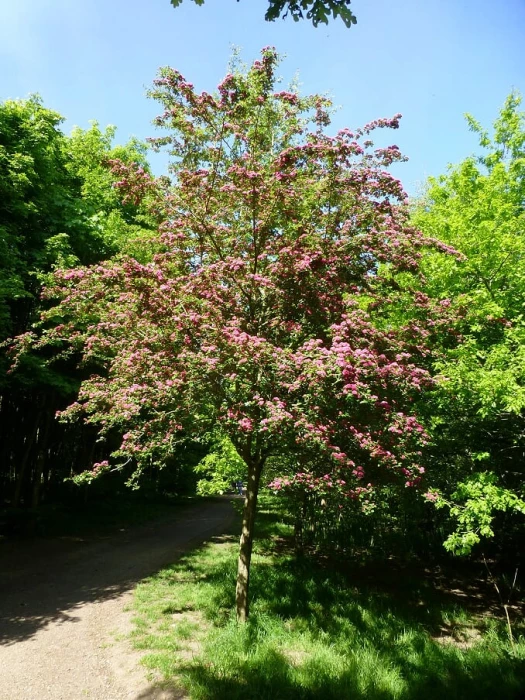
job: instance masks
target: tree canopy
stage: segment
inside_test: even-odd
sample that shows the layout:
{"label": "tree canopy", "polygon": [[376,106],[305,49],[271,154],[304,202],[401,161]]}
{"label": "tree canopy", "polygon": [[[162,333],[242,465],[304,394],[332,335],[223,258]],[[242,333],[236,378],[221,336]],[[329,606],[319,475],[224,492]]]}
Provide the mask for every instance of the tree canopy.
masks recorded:
{"label": "tree canopy", "polygon": [[[148,255],[147,233],[153,223],[147,212],[132,204],[123,205],[113,186],[115,180],[106,163],[117,156],[125,162],[140,164],[147,169],[144,146],[135,141],[118,147],[113,144],[114,128],[100,129],[95,122],[88,130],[75,129],[70,137],[60,130],[62,116],[45,107],[38,96],[26,100],[8,100],[0,105],[0,366],[5,370],[10,365],[3,344],[8,336],[27,331],[38,318],[43,305],[40,296],[42,284],[53,270],[94,263],[125,249],[143,257]],[[13,505],[38,503],[44,473],[48,492],[60,488],[65,476],[87,460],[95,448],[86,449],[77,430],[66,432],[52,420],[67,395],[69,402],[79,384],[79,375],[72,363],[50,368],[35,355],[27,355],[17,372],[0,375],[0,490]]]}
{"label": "tree canopy", "polygon": [[[427,281],[426,291],[436,298],[451,298],[458,318],[457,332],[461,342],[447,348],[445,357],[436,366],[442,378],[436,401],[431,410],[440,461],[444,467],[435,471],[442,475],[440,496],[435,495],[437,504],[450,507],[459,526],[446,545],[457,551],[468,551],[485,536],[493,536],[496,511],[525,511],[522,458],[525,441],[525,332],[524,309],[525,287],[525,115],[520,109],[521,97],[513,92],[507,99],[490,133],[468,114],[467,121],[471,130],[478,134],[482,153],[451,167],[447,174],[429,180],[426,192],[413,214],[414,223],[429,235],[436,235],[462,253],[462,259],[427,254],[422,262]],[[506,530],[500,519],[499,530]]]}
{"label": "tree canopy", "polygon": [[[429,331],[447,322],[447,307],[414,290],[422,249],[443,247],[410,226],[406,196],[399,182],[384,169],[402,158],[397,146],[373,149],[369,134],[377,128],[397,128],[400,115],[328,137],[330,101],[318,95],[303,97],[294,91],[275,91],[276,50],[267,47],[248,70],[227,74],[215,94],[197,93],[178,71],[162,69],[151,93],[164,107],[156,124],[167,132],[152,143],[170,149],[174,181],[152,178],[144,168],[115,161],[114,169],[126,202],[148,202],[159,221],[159,250],[149,263],[125,256],[97,265],[58,272],[45,297],[60,301],[44,315],[50,326],[36,346],[52,345],[62,349],[62,358],[73,349],[94,372],[82,383],[78,399],[64,414],[68,417],[83,416],[106,433],[119,431],[123,441],[112,457],[117,463],[132,460],[139,470],[170,455],[180,440],[202,437],[214,428],[228,437],[246,466],[248,479],[237,583],[237,612],[242,621],[248,614],[248,583],[257,495],[264,466],[270,457],[291,459],[296,479],[304,488],[336,491],[344,502],[363,498],[382,483],[399,483],[403,489],[418,484],[424,471],[421,451],[428,437],[413,409],[415,396],[433,384],[426,362]],[[106,460],[94,467],[94,474],[110,467]]]}
{"label": "tree canopy", "polygon": [[[331,15],[333,20],[340,18],[348,28],[357,22],[356,18],[350,8],[351,0],[268,0],[268,7],[265,14],[266,21],[273,21],[281,17],[285,19],[289,14],[296,22],[305,18],[311,21],[315,28],[322,23],[327,25]],[[175,7],[180,6],[184,0],[171,0],[171,4]],[[196,4],[200,6],[204,4],[204,0],[193,0]]]}

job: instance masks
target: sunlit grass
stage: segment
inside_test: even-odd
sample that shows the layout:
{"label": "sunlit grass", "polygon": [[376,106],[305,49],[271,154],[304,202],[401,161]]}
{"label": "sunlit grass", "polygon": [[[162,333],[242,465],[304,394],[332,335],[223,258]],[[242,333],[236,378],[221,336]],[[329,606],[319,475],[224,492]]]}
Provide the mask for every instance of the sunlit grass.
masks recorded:
{"label": "sunlit grass", "polygon": [[258,540],[253,559],[251,590],[251,618],[246,626],[238,626],[233,614],[237,545],[236,536],[216,539],[141,584],[136,591],[134,644],[147,652],[143,663],[167,680],[183,686],[192,698],[205,700],[267,698],[274,700],[355,698],[414,700],[480,698],[520,698],[525,691],[525,639],[519,637],[512,649],[501,621],[474,619],[463,607],[443,601],[426,582],[408,579],[402,591],[369,582],[336,566],[322,566],[309,558],[297,558],[285,542],[291,528],[274,513],[262,510]]}

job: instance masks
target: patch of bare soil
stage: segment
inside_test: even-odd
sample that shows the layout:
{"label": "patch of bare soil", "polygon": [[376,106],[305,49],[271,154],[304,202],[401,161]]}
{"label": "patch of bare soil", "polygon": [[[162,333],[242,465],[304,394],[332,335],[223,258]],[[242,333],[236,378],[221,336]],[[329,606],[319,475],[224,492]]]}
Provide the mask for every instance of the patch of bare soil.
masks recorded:
{"label": "patch of bare soil", "polygon": [[482,634],[477,628],[469,626],[464,626],[460,627],[453,625],[442,625],[439,635],[435,635],[432,639],[441,644],[452,644],[463,650],[467,650],[483,639],[482,638]]}
{"label": "patch of bare soil", "polygon": [[145,672],[139,665],[141,655],[132,649],[127,639],[131,626],[131,613],[127,612],[134,588],[140,580],[172,562],[183,553],[212,536],[221,533],[232,523],[233,511],[228,499],[184,509],[172,520],[131,529],[105,541],[73,540],[25,542],[0,546],[0,700],[179,700],[185,696],[179,690],[165,688],[146,679]]}

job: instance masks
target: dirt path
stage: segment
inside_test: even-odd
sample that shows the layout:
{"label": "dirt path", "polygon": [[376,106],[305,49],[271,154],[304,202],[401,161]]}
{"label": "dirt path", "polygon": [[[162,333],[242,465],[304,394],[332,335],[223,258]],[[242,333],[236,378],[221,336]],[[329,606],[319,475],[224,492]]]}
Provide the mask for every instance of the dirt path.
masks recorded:
{"label": "dirt path", "polygon": [[184,509],[172,520],[131,529],[101,542],[57,541],[34,543],[19,543],[16,547],[4,546],[0,549],[0,700],[158,700],[183,696],[158,690],[146,681],[144,670],[138,666],[138,657],[125,641],[118,641],[131,627],[131,616],[125,609],[132,596],[132,590],[138,581],[168,564],[193,546],[224,531],[232,521],[233,513],[231,503],[223,501]]}

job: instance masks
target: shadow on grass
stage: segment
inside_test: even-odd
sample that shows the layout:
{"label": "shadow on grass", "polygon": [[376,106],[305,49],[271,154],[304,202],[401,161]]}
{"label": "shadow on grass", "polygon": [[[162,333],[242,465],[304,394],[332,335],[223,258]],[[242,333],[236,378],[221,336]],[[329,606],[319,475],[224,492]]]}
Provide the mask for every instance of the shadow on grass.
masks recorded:
{"label": "shadow on grass", "polygon": [[[202,614],[216,626],[204,642],[202,656],[180,664],[177,673],[193,698],[208,700],[264,699],[281,700],[345,699],[370,700],[492,699],[515,700],[525,697],[525,646],[522,642],[513,651],[496,623],[488,631],[479,613],[491,613],[495,603],[490,590],[480,581],[470,581],[459,575],[451,580],[441,571],[383,563],[367,567],[336,566],[336,562],[297,558],[287,551],[285,539],[264,514],[260,520],[262,534],[253,563],[251,583],[252,614],[248,625],[239,628],[230,617],[234,602],[235,556],[212,565],[191,555],[181,560],[179,572],[197,577],[206,590],[202,597]],[[263,537],[272,532],[282,538],[276,551],[274,541]],[[463,604],[473,598],[473,610],[468,611]]]}
{"label": "shadow on grass", "polygon": [[[504,700],[517,700],[523,697],[523,687],[518,680],[515,668],[501,667],[501,660],[490,661],[486,659],[466,669],[460,661],[453,663],[448,658],[445,665],[437,653],[435,658],[426,658],[424,666],[406,670],[402,686],[384,678],[382,674],[375,678],[372,669],[368,679],[357,667],[350,665],[336,673],[319,663],[308,664],[301,674],[297,673],[287,658],[275,652],[266,656],[263,662],[257,658],[242,665],[235,675],[226,675],[202,664],[187,670],[186,675],[191,684],[192,697],[213,700],[337,700],[402,700],[430,700],[436,698],[460,700],[488,698],[496,698]],[[378,672],[380,666],[393,661],[384,656],[377,657]],[[438,662],[433,668],[432,662]]]}
{"label": "shadow on grass", "polygon": [[[191,697],[224,700],[256,698],[322,700],[349,698],[420,700],[434,698],[460,700],[490,698],[512,699],[525,698],[525,658],[514,658],[496,633],[489,641],[471,648],[462,635],[461,627],[448,622],[458,610],[446,608],[446,599],[432,594],[428,589],[407,588],[407,599],[360,585],[358,589],[348,585],[341,576],[313,569],[311,563],[280,563],[273,566],[257,562],[252,579],[252,619],[243,632],[233,631],[231,640],[226,632],[211,647],[211,655],[186,667],[183,672],[192,691]],[[233,605],[231,585],[215,591],[212,604],[218,612],[216,623],[223,624],[228,610]],[[277,620],[290,632],[282,639],[267,620]],[[414,606],[409,599],[415,589],[420,596],[429,593],[429,598]],[[308,640],[305,651],[294,651],[294,640],[297,636]],[[223,582],[229,567],[222,565],[216,579]],[[292,645],[290,651],[279,651],[288,644]],[[330,648],[325,656],[321,645]]]}

